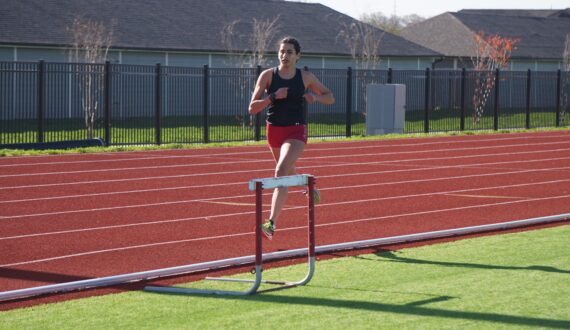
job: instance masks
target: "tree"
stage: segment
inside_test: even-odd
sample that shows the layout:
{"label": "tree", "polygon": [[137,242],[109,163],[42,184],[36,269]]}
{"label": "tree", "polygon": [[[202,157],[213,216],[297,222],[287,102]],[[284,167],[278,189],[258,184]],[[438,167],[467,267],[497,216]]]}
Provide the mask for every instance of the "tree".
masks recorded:
{"label": "tree", "polygon": [[[222,43],[229,54],[233,65],[242,68],[254,68],[258,66],[263,67],[267,65],[266,53],[268,49],[273,42],[279,30],[279,15],[272,18],[262,19],[253,18],[251,24],[237,20],[225,25],[221,32]],[[239,91],[236,95],[238,104],[241,105],[249,101],[249,96],[247,91],[251,90],[251,80],[247,77],[240,74],[236,81],[231,80],[230,83],[233,83]],[[245,111],[243,115],[236,116],[236,120],[241,123],[242,127],[248,126],[253,128],[254,120],[255,116],[251,116],[247,111],[247,106],[244,106]],[[246,123],[246,118],[249,118],[249,123]]]}
{"label": "tree", "polygon": [[344,28],[339,32],[338,37],[342,39],[350,50],[352,58],[355,60],[357,69],[364,69],[362,70],[374,69],[380,63],[381,59],[379,54],[381,41],[384,35],[384,32],[368,24],[357,21],[348,24],[344,24]]}
{"label": "tree", "polygon": [[108,52],[113,40],[113,36],[112,29],[108,29],[103,23],[97,22],[87,19],[75,18],[72,24],[68,29],[72,35],[72,48],[70,52],[70,61],[74,63],[80,91],[87,135],[89,139],[93,139],[93,132],[98,115],[100,104],[99,100],[103,89],[102,80],[97,78],[100,74],[100,66],[94,65],[106,62]]}
{"label": "tree", "polygon": [[484,109],[492,90],[497,82],[495,80],[494,70],[507,67],[508,62],[515,47],[519,40],[514,38],[503,37],[499,35],[486,35],[482,30],[474,36],[474,56],[471,58],[474,70],[476,70],[478,75],[476,80],[473,98],[474,116],[473,114],[474,123],[478,123],[484,112]]}
{"label": "tree", "polygon": [[566,33],[565,44],[563,55],[563,61],[562,74],[563,74],[561,90],[562,90],[560,103],[561,105],[561,111],[560,120],[563,122],[565,118],[566,109],[569,105],[570,73],[570,33]]}
{"label": "tree", "polygon": [[[365,86],[368,84],[378,82],[379,75],[375,74],[372,70],[377,68],[381,61],[380,52],[380,45],[385,32],[371,25],[357,21],[347,24],[343,24],[343,28],[336,37],[343,40],[346,45],[350,50],[352,58],[355,62],[357,70],[355,74],[359,85]],[[364,97],[363,105],[366,109],[366,97]],[[366,117],[366,112],[362,110],[361,115]]]}
{"label": "tree", "polygon": [[420,22],[425,20],[425,18],[418,15],[414,14],[403,16],[392,15],[389,17],[385,15],[381,12],[374,12],[376,13],[364,14],[360,15],[360,21],[364,22],[371,25],[393,34],[399,35],[400,33],[406,26]]}
{"label": "tree", "polygon": [[[253,17],[251,27],[251,29],[248,23],[244,23],[239,19],[225,25],[221,32],[222,43],[226,49],[235,65],[241,68],[248,67],[264,66],[267,64],[266,53],[268,47],[271,43],[279,30],[279,15],[271,19],[259,20]],[[246,31],[252,31],[248,34]],[[240,29],[239,25],[243,25]]]}

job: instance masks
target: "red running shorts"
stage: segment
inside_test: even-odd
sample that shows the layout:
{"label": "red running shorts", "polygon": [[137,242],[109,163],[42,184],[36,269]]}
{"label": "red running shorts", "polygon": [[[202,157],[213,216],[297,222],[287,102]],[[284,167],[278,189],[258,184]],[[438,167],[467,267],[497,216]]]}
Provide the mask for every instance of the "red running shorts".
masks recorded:
{"label": "red running shorts", "polygon": [[301,141],[306,144],[308,135],[307,125],[280,126],[276,126],[266,123],[266,129],[267,139],[268,143],[271,148],[280,148],[285,141],[292,139]]}

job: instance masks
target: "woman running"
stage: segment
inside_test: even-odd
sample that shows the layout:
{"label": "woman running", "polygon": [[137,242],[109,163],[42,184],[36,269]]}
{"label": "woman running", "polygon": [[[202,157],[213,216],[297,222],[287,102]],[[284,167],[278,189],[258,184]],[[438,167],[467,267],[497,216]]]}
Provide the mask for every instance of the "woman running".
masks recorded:
{"label": "woman running", "polygon": [[[276,163],[275,173],[276,177],[291,175],[296,173],[295,163],[302,153],[307,142],[307,119],[304,112],[304,104],[316,102],[329,105],[335,102],[332,92],[325,86],[310,72],[298,69],[296,65],[300,58],[300,44],[296,39],[288,37],[281,40],[278,52],[279,66],[262,72],[256,84],[249,107],[249,114],[254,115],[267,108],[267,119],[266,128],[267,140]],[[272,198],[271,212],[268,220],[262,224],[262,231],[271,240],[276,229],[277,221],[288,195],[288,187],[275,188]],[[315,201],[321,200],[319,193],[315,192]]]}

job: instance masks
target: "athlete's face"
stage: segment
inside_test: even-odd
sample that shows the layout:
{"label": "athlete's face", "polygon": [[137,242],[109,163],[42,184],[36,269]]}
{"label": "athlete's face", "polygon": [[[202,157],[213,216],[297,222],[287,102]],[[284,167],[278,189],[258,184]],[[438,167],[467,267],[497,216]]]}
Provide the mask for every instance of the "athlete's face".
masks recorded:
{"label": "athlete's face", "polygon": [[300,56],[300,55],[295,52],[295,50],[294,45],[287,43],[283,43],[280,45],[279,52],[279,60],[282,66],[294,66],[297,62]]}

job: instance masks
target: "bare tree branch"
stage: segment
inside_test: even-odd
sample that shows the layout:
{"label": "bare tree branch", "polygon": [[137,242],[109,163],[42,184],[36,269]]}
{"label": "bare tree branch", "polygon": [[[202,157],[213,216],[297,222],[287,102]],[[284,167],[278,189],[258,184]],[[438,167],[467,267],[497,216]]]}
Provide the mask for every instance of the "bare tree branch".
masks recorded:
{"label": "bare tree branch", "polygon": [[566,115],[566,109],[570,102],[569,98],[570,88],[570,33],[566,33],[565,44],[563,55],[563,61],[562,74],[563,76],[561,90],[561,98],[560,102],[561,108],[560,121],[564,122]]}
{"label": "bare tree branch", "polygon": [[343,24],[344,26],[339,33],[337,37],[342,39],[346,45],[350,50],[352,58],[355,60],[357,69],[375,69],[381,61],[380,55],[379,54],[381,42],[385,32],[379,33],[379,30],[371,25],[360,22],[353,22],[350,24]]}
{"label": "bare tree branch", "polygon": [[[280,17],[279,15],[271,19],[262,20],[254,18],[252,19],[251,34],[239,33],[239,24],[249,24],[238,20],[234,21],[225,25],[221,32],[222,42],[226,50],[230,55],[233,60],[233,64],[241,68],[246,67],[255,67],[259,65],[263,66],[267,63],[266,54],[268,47],[272,42],[279,30],[279,26],[278,22]],[[247,30],[250,30],[248,25]]]}
{"label": "bare tree branch", "polygon": [[[261,19],[253,18],[251,24],[236,20],[224,26],[221,32],[222,42],[228,53],[233,65],[240,68],[253,68],[259,66],[267,66],[267,60],[266,53],[277,34],[279,30],[279,21],[280,15],[270,19]],[[236,104],[241,105],[249,102],[249,94],[245,91],[252,90],[251,80],[246,77],[241,76],[236,80],[231,82],[240,92],[236,94],[237,99]],[[253,125],[255,120],[255,116],[251,116],[247,111],[247,106],[245,106],[244,114],[236,116],[236,120],[240,123],[243,128],[248,126],[253,129]],[[251,31],[249,34],[243,31]]]}
{"label": "bare tree branch", "polygon": [[253,46],[252,59],[252,66],[256,66],[259,65],[264,66],[266,63],[265,53],[269,45],[272,41],[279,29],[278,22],[280,14],[272,19],[262,20],[253,19],[253,31],[252,38],[251,42]]}
{"label": "bare tree branch", "polygon": [[113,37],[112,28],[108,28],[102,23],[80,18],[74,18],[72,25],[68,29],[72,36],[72,47],[69,54],[71,62],[75,63],[75,70],[79,84],[79,88],[81,92],[82,104],[88,139],[93,138],[93,133],[99,110],[99,101],[103,88],[102,83],[102,79],[98,79],[100,75],[95,64],[102,63],[106,60],[109,49],[113,41]]}

